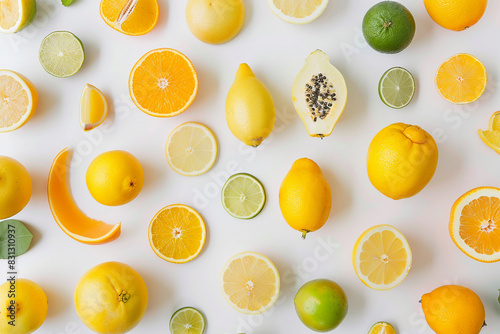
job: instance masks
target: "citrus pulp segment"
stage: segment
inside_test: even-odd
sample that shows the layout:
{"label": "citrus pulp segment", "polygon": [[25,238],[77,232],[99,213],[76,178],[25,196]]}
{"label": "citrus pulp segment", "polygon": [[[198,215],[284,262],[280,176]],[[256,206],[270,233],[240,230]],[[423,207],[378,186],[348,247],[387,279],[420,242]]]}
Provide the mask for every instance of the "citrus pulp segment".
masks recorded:
{"label": "citrus pulp segment", "polygon": [[83,89],[80,101],[79,115],[80,121],[80,125],[84,131],[88,131],[93,129],[103,123],[108,113],[108,105],[105,97],[99,89],[92,85],[86,84]]}
{"label": "citrus pulp segment", "polygon": [[151,31],[157,23],[159,16],[159,8],[157,0],[101,0],[100,7],[100,14],[105,23],[114,29],[124,34],[134,36],[143,35]]}

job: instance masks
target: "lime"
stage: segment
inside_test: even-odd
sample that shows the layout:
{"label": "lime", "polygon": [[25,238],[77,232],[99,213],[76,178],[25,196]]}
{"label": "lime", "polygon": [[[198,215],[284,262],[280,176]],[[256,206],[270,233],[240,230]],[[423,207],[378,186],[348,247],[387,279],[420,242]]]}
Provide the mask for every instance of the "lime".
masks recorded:
{"label": "lime", "polygon": [[77,73],[82,66],[85,58],[83,43],[72,33],[65,31],[55,31],[46,36],[42,41],[39,52],[39,59],[42,66],[48,73],[56,77],[63,78],[71,76]]}
{"label": "lime", "polygon": [[169,326],[171,334],[200,334],[204,333],[206,326],[206,322],[205,318],[201,312],[194,308],[190,307],[185,307],[176,311],[171,317]]}
{"label": "lime", "polygon": [[385,72],[380,80],[378,89],[380,98],[381,98],[384,104],[392,108],[400,109],[408,105],[411,101],[415,92],[415,83],[412,74],[404,68],[398,67],[393,67]]}
{"label": "lime", "polygon": [[36,0],[0,0],[0,33],[14,33],[19,31],[30,24],[31,24],[35,17],[36,13]]}
{"label": "lime", "polygon": [[227,180],[222,189],[222,204],[225,210],[233,217],[241,219],[249,219],[258,215],[264,207],[266,199],[265,189],[259,180],[250,174],[240,173],[232,176]]}
{"label": "lime", "polygon": [[368,44],[374,49],[383,53],[399,53],[409,46],[415,34],[415,21],[412,14],[406,7],[399,3],[394,1],[383,1],[371,7],[365,15],[362,26],[363,34]]}

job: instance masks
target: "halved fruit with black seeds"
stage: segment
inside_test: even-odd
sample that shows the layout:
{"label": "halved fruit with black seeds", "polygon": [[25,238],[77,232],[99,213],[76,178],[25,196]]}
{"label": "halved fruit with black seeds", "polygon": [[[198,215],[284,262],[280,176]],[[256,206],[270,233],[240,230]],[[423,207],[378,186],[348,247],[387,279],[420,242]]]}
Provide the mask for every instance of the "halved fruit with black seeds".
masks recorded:
{"label": "halved fruit with black seeds", "polygon": [[331,134],[337,122],[344,110],[347,100],[347,88],[345,80],[339,70],[330,63],[330,59],[322,50],[316,50],[310,54],[306,60],[305,65],[299,73],[296,78],[293,85],[292,94],[293,103],[296,110],[303,122],[310,136],[323,138]]}

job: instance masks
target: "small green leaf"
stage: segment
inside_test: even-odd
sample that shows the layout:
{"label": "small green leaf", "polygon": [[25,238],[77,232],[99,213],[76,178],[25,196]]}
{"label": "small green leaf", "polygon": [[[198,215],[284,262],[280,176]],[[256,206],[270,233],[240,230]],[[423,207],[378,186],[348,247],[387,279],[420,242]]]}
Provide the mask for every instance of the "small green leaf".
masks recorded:
{"label": "small green leaf", "polygon": [[[23,223],[17,220],[7,220],[0,222],[0,259],[8,259],[10,255],[16,257],[23,254],[27,252],[30,246],[33,236]],[[9,252],[9,247],[11,248]]]}
{"label": "small green leaf", "polygon": [[61,0],[62,4],[67,7],[67,6],[71,5],[74,1],[75,0]]}

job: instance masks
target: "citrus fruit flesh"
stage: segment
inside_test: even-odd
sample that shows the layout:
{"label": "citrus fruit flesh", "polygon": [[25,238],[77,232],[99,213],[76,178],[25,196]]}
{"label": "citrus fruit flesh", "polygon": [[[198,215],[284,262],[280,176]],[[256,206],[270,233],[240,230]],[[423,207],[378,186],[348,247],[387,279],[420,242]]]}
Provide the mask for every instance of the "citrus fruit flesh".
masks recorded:
{"label": "citrus fruit flesh", "polygon": [[454,204],[452,208],[449,226],[449,232],[454,242],[459,248],[463,252],[470,257],[478,261],[485,262],[495,262],[500,261],[500,189],[492,187],[481,187],[472,190],[461,196]]}
{"label": "citrus fruit flesh", "polygon": [[234,256],[227,261],[222,272],[220,279],[220,285],[221,291],[229,305],[239,312],[246,314],[259,314],[264,312],[270,308],[278,298],[280,287],[280,279],[278,271],[272,262],[266,257],[260,254],[253,252],[244,252]]}
{"label": "citrus fruit flesh", "polygon": [[143,35],[151,31],[157,23],[159,16],[159,8],[157,0],[101,0],[100,7],[100,14],[105,23],[114,29],[124,34],[134,36]]}
{"label": "citrus fruit flesh", "polygon": [[212,131],[202,124],[193,122],[187,122],[180,125],[173,130],[168,137],[165,149],[168,164],[176,172],[185,176],[198,176],[203,174],[210,170],[216,161],[218,150],[217,141]]}
{"label": "citrus fruit flesh", "polygon": [[384,322],[378,322],[372,326],[368,334],[396,334],[396,332],[394,328],[391,324]]}
{"label": "citrus fruit flesh", "polygon": [[415,91],[415,83],[413,77],[410,72],[403,68],[399,67],[394,67],[385,72],[379,83],[379,95],[385,105],[395,109],[400,109],[408,105],[413,98]]}
{"label": "citrus fruit flesh", "polygon": [[198,310],[192,307],[186,307],[178,310],[173,314],[170,320],[169,326],[171,334],[204,334],[206,327],[206,322],[205,318],[202,313]]}
{"label": "citrus fruit flesh", "polygon": [[415,21],[412,14],[406,7],[399,3],[394,1],[382,1],[370,8],[364,17],[362,25],[363,34],[368,44],[374,49],[379,52],[392,54],[401,52],[409,46],[412,41],[415,34]]}
{"label": "citrus fruit flesh", "polygon": [[222,204],[225,210],[232,216],[239,219],[249,219],[253,218],[259,214],[265,205],[266,199],[265,189],[259,180],[250,174],[241,173],[231,176],[225,183],[222,190]]}
{"label": "citrus fruit flesh", "polygon": [[173,263],[186,263],[196,258],[200,253],[203,248],[206,238],[206,226],[201,216],[193,209],[185,205],[176,204],[165,207],[159,211],[153,218],[150,223],[148,233],[150,246],[157,255],[164,260]]}
{"label": "citrus fruit flesh", "polygon": [[32,194],[32,182],[28,171],[21,163],[14,159],[6,156],[0,156],[0,219],[8,218],[20,212],[28,203]]}
{"label": "citrus fruit flesh", "polygon": [[16,130],[28,122],[36,110],[38,103],[38,95],[36,90],[32,83],[26,78],[15,72],[7,70],[0,70],[0,133]]}
{"label": "citrus fruit flesh", "polygon": [[80,106],[79,111],[80,125],[84,131],[89,131],[102,124],[106,118],[108,111],[108,105],[106,99],[100,90],[94,86],[86,84],[83,89],[80,101]]}
{"label": "citrus fruit flesh", "polygon": [[461,31],[469,28],[476,24],[482,17],[486,10],[488,0],[423,0],[427,11],[433,20],[441,26],[447,29],[457,31]]}
{"label": "citrus fruit flesh", "polygon": [[110,225],[98,220],[92,219],[86,216],[76,205],[70,193],[68,182],[69,177],[67,173],[69,169],[69,149],[67,148],[59,153],[54,160],[50,170],[48,184],[48,195],[49,205],[53,216],[60,228],[70,237],[80,242],[88,244],[103,244],[115,240],[120,234],[122,224]]}
{"label": "citrus fruit flesh", "polygon": [[313,21],[319,17],[325,10],[330,0],[268,0],[268,3],[273,13],[283,21],[294,24],[305,24]]}
{"label": "citrus fruit flesh", "polygon": [[67,31],[55,31],[45,37],[42,41],[39,51],[39,61],[46,72],[56,77],[63,78],[71,76],[77,73],[82,66],[85,58],[84,48],[82,42],[73,34]]}
{"label": "citrus fruit flesh", "polygon": [[129,90],[132,100],[140,110],[152,116],[161,117],[170,117],[175,116],[185,111],[191,104],[196,96],[198,89],[198,77],[195,68],[189,59],[184,55],[178,51],[166,48],[153,50],[147,53],[134,65],[129,78]]}
{"label": "citrus fruit flesh", "polygon": [[380,225],[371,228],[364,232],[357,241],[354,247],[353,254],[353,263],[356,273],[362,282],[367,286],[376,290],[388,290],[394,288],[402,282],[409,272],[412,262],[412,254],[408,243],[405,237],[395,228],[389,225]]}
{"label": "citrus fruit flesh", "polygon": [[21,30],[31,24],[35,17],[37,9],[36,4],[36,0],[2,0],[0,7],[0,33],[15,33]]}

